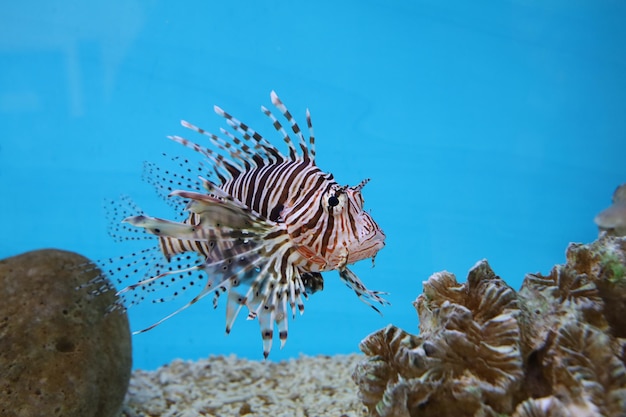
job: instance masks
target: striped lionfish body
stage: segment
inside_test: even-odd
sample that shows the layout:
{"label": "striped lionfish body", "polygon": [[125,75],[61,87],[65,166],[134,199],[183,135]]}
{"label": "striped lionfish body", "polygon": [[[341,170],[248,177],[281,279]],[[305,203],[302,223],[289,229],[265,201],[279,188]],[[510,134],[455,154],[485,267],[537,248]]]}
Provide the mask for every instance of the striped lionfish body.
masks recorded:
{"label": "striped lionfish body", "polygon": [[[315,163],[314,136],[309,111],[306,116],[310,137],[306,140],[299,126],[276,94],[271,92],[271,101],[286,119],[298,141],[293,140],[268,108],[261,108],[288,146],[288,155],[284,155],[258,133],[215,105],[216,113],[225,118],[234,133],[221,128],[221,137],[183,121],[184,126],[207,137],[212,150],[177,136],[171,139],[200,153],[211,162],[217,182],[200,177],[201,191],[173,190],[168,196],[182,199],[188,216],[180,222],[166,220],[141,214],[125,218],[124,222],[143,229],[158,238],[160,253],[167,262],[160,260],[141,281],[120,290],[117,308],[125,308],[124,301],[134,300],[127,295],[181,275],[204,274],[201,291],[184,306],[143,331],[150,329],[211,293],[215,294],[215,303],[219,294],[227,294],[226,333],[230,330],[241,308],[246,306],[249,319],[258,318],[261,328],[264,356],[268,355],[272,344],[274,324],[278,330],[282,348],[287,338],[287,314],[304,311],[303,298],[323,286],[321,272],[337,270],[341,279],[365,302],[377,310],[369,301],[385,304],[380,292],[368,290],[347,265],[366,258],[373,258],[384,245],[385,235],[369,214],[364,211],[361,190],[368,179],[353,187],[340,185],[333,180],[333,176],[320,170]],[[196,253],[198,260],[183,267],[178,264],[189,253]]]}

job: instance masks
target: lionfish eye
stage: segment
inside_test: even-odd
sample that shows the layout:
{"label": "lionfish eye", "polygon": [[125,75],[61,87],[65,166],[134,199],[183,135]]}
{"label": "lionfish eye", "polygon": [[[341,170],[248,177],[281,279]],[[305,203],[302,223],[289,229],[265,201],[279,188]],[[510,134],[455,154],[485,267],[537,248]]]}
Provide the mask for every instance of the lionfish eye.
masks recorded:
{"label": "lionfish eye", "polygon": [[339,204],[339,200],[336,196],[332,195],[334,196],[329,197],[328,201],[328,205],[331,207],[334,207],[338,205]]}

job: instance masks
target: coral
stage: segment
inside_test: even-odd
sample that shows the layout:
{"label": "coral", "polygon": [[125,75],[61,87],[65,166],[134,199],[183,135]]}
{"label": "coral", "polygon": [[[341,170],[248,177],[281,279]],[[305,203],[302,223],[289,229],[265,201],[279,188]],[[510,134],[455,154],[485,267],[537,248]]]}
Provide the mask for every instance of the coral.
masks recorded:
{"label": "coral", "polygon": [[600,231],[605,231],[610,234],[618,236],[626,236],[626,184],[619,185],[613,194],[612,205],[601,212],[596,216],[594,220]]}
{"label": "coral", "polygon": [[517,293],[493,272],[485,259],[470,270],[466,284],[460,284],[450,272],[436,273],[425,282],[423,293],[413,302],[419,317],[420,335],[412,335],[392,325],[373,333],[361,342],[360,348],[368,357],[355,368],[353,379],[359,387],[359,394],[371,417],[398,416],[510,416],[523,417],[574,416],[626,416],[626,277],[626,239],[605,234],[590,245],[571,244],[567,251],[567,264],[554,266],[549,275],[528,274]]}

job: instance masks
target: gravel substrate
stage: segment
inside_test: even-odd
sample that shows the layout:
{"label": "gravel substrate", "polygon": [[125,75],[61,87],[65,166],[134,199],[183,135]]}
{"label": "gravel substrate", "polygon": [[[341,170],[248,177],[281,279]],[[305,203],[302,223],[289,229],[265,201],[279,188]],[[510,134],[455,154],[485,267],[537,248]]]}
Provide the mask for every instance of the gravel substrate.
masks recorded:
{"label": "gravel substrate", "polygon": [[231,356],[215,356],[195,362],[176,360],[154,371],[137,370],[133,372],[122,415],[124,417],[165,417],[226,416],[317,417],[325,416],[340,417],[366,417],[366,410],[358,399],[356,386],[350,377],[357,363],[364,355],[345,355],[306,357],[279,362],[263,361],[252,361]]}

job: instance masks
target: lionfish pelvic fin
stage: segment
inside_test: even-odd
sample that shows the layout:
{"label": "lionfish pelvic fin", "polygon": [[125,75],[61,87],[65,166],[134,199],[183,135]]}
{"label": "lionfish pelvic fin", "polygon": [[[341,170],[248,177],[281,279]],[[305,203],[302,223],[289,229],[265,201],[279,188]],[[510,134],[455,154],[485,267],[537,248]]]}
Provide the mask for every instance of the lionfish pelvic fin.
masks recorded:
{"label": "lionfish pelvic fin", "polygon": [[371,302],[376,302],[382,305],[390,305],[390,302],[379,296],[381,295],[388,294],[385,292],[368,290],[366,287],[354,272],[349,269],[344,267],[345,268],[339,270],[339,274],[341,279],[348,287],[354,291],[360,300],[382,315],[381,311]]}

